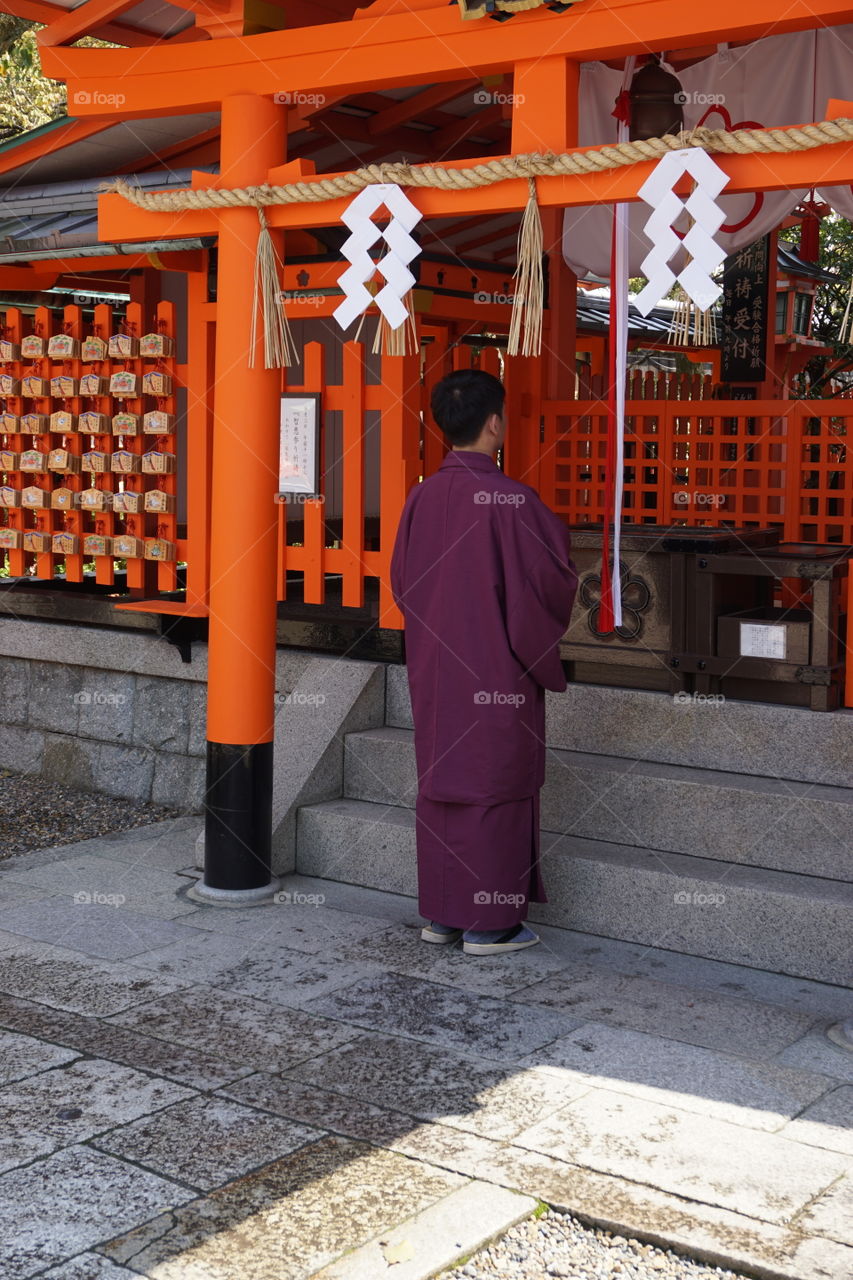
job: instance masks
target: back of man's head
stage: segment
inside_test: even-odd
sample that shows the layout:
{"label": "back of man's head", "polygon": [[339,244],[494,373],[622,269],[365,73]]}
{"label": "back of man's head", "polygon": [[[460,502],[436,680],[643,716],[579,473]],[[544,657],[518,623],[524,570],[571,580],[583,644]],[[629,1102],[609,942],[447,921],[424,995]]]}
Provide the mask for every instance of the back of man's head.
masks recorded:
{"label": "back of man's head", "polygon": [[468,369],[454,371],[436,384],[431,394],[431,408],[434,419],[452,446],[470,445],[478,439],[489,417],[502,414],[505,396],[504,388],[498,379],[485,371]]}

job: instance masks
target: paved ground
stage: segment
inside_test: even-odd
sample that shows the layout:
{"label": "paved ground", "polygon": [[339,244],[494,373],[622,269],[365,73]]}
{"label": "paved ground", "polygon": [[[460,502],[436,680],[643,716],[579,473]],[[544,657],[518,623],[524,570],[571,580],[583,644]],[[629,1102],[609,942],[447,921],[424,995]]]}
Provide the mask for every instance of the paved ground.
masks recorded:
{"label": "paved ground", "polygon": [[825,1041],[824,1027],[853,1013],[853,991],[546,928],[543,945],[513,957],[477,958],[420,943],[415,903],[397,896],[294,877],[286,883],[292,900],[249,910],[197,906],[188,896],[198,819],[183,819],[7,859],[0,866],[0,1095],[6,1119],[0,1133],[0,1276],[7,1280],[43,1275],[55,1280],[292,1280],[413,1280],[449,1266],[546,1202],[601,1227],[756,1274],[826,1280],[853,1278],[853,1056]]}

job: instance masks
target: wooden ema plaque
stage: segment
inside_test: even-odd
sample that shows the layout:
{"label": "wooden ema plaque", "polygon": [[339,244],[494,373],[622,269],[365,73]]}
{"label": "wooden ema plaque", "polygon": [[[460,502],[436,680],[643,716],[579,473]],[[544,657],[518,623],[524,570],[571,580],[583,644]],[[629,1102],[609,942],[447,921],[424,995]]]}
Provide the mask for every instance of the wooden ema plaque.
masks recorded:
{"label": "wooden ema plaque", "polygon": [[144,552],[144,546],[142,540],[132,535],[126,534],[120,534],[113,538],[113,554],[119,558],[127,558],[142,559]]}
{"label": "wooden ema plaque", "polygon": [[22,531],[8,527],[2,527],[0,530],[0,549],[5,550],[16,550],[21,549],[22,543]]}
{"label": "wooden ema plaque", "polygon": [[0,416],[0,432],[10,434],[17,434],[21,432],[20,417],[17,415],[9,413],[2,413]]}
{"label": "wooden ema plaque", "polygon": [[48,458],[48,469],[59,473],[76,474],[80,472],[81,459],[65,448],[58,448],[50,451]]}
{"label": "wooden ema plaque", "polygon": [[81,509],[87,511],[102,512],[112,509],[113,495],[107,491],[100,489],[91,488],[80,491],[79,496],[79,505]]}
{"label": "wooden ema plaque", "polygon": [[18,471],[19,454],[13,450],[4,448],[0,450],[0,472]]}
{"label": "wooden ema plaque", "polygon": [[172,395],[172,380],[170,376],[158,370],[154,370],[144,373],[142,381],[142,389],[144,394],[160,397],[168,397]]}
{"label": "wooden ema plaque", "polygon": [[20,490],[10,485],[2,485],[0,488],[0,507],[8,509],[18,508],[20,505]]}
{"label": "wooden ema plaque", "polygon": [[21,346],[21,355],[23,359],[42,359],[46,354],[46,348],[47,344],[43,338],[37,335],[28,335],[22,339]]}
{"label": "wooden ema plaque", "polygon": [[86,534],[83,538],[83,554],[87,556],[107,556],[113,554],[113,539],[107,536],[96,534]]}
{"label": "wooden ema plaque", "polygon": [[21,416],[20,421],[20,433],[25,434],[39,435],[48,431],[50,419],[47,414],[28,413]]}
{"label": "wooden ema plaque", "polygon": [[37,449],[29,449],[21,453],[19,461],[19,470],[24,472],[37,473],[42,473],[46,471],[47,454]]}
{"label": "wooden ema plaque", "polygon": [[140,414],[122,411],[112,416],[111,427],[112,434],[133,437],[139,433]]}
{"label": "wooden ema plaque", "polygon": [[5,363],[15,363],[19,361],[21,357],[21,348],[19,343],[4,339],[0,339],[0,362]]}
{"label": "wooden ema plaque", "polygon": [[56,554],[66,556],[79,554],[79,546],[80,540],[77,535],[69,531],[60,531],[52,535],[52,551]]}
{"label": "wooden ema plaque", "polygon": [[23,377],[21,392],[24,397],[31,398],[45,398],[50,392],[50,387],[48,381],[40,376],[33,374]]}
{"label": "wooden ema plaque", "polygon": [[25,530],[23,533],[23,550],[29,552],[40,554],[48,552],[52,550],[51,541],[51,535],[47,533],[35,530]]}
{"label": "wooden ema plaque", "polygon": [[79,341],[69,334],[65,333],[53,336],[49,339],[47,353],[50,358],[55,359],[69,360],[79,358],[80,350]]}
{"label": "wooden ema plaque", "polygon": [[79,394],[79,384],[78,380],[69,374],[63,373],[53,376],[50,380],[50,393],[53,398],[58,399],[67,399],[75,397]]}
{"label": "wooden ema plaque", "polygon": [[135,359],[139,353],[139,342],[137,338],[125,333],[115,333],[109,337],[108,352],[111,359]]}
{"label": "wooden ema plaque", "polygon": [[120,449],[113,453],[110,459],[111,471],[126,474],[139,472],[140,468],[140,456],[127,449]]}
{"label": "wooden ema plaque", "polygon": [[50,505],[52,509],[71,511],[75,506],[75,499],[78,495],[69,488],[62,486],[51,491],[50,496]]}
{"label": "wooden ema plaque", "polygon": [[127,514],[137,514],[144,511],[144,496],[141,492],[125,490],[113,494],[113,509],[116,513]]}
{"label": "wooden ema plaque", "polygon": [[78,432],[78,417],[72,413],[63,410],[55,412],[50,415],[50,430],[55,433],[67,434]]}
{"label": "wooden ema plaque", "polygon": [[158,410],[144,413],[144,434],[167,435],[172,433],[175,429],[175,419],[173,414]]}
{"label": "wooden ema plaque", "polygon": [[109,430],[109,419],[106,414],[94,411],[86,411],[80,415],[78,421],[79,431],[84,434],[95,435],[106,434]]}
{"label": "wooden ema plaque", "polygon": [[161,332],[145,334],[140,341],[139,347],[140,355],[146,359],[168,358],[175,355],[175,346],[174,339]]}
{"label": "wooden ema plaque", "polygon": [[144,558],[148,560],[161,561],[172,561],[176,559],[176,544],[161,538],[145,539],[144,552]]}
{"label": "wooden ema plaque", "polygon": [[36,486],[27,486],[21,490],[21,507],[29,509],[42,509],[50,506],[50,491]]}
{"label": "wooden ema plaque", "polygon": [[90,373],[82,376],[80,380],[80,388],[79,393],[81,397],[101,397],[108,394],[109,387],[109,383],[107,379],[97,374]]}
{"label": "wooden ema plaque", "polygon": [[175,510],[175,500],[174,496],[160,489],[153,489],[144,494],[144,511],[154,513],[173,514]]}
{"label": "wooden ema plaque", "polygon": [[137,398],[139,394],[139,380],[136,374],[128,370],[121,370],[111,374],[109,389],[111,395],[121,398]]}
{"label": "wooden ema plaque", "polygon": [[108,347],[106,342],[102,338],[95,336],[89,336],[82,342],[81,359],[85,362],[98,362],[106,360],[108,355]]}
{"label": "wooden ema plaque", "polygon": [[142,455],[142,472],[148,474],[170,474],[175,471],[176,459],[174,454],[153,450]]}
{"label": "wooden ema plaque", "polygon": [[0,396],[9,397],[16,397],[20,395],[21,389],[21,384],[19,379],[10,374],[4,373],[0,373]]}
{"label": "wooden ema plaque", "polygon": [[99,474],[106,472],[110,469],[109,464],[109,456],[106,452],[99,450],[89,450],[82,455],[82,471]]}

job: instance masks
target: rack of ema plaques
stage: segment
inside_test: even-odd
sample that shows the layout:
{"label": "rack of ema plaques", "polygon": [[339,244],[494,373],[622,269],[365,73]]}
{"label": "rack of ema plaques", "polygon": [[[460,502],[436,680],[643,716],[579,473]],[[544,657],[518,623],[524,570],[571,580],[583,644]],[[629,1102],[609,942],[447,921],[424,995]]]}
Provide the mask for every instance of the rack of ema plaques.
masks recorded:
{"label": "rack of ema plaques", "polygon": [[144,317],[140,305],[131,303],[119,323],[108,305],[95,306],[93,323],[84,323],[81,307],[68,305],[61,316],[39,307],[32,318],[8,309],[0,341],[0,554],[8,555],[10,575],[81,583],[93,574],[98,584],[113,585],[118,561],[125,563],[127,589],[152,589],[167,591],[177,589],[178,540],[176,507],[175,352],[174,307],[161,302],[154,317]]}

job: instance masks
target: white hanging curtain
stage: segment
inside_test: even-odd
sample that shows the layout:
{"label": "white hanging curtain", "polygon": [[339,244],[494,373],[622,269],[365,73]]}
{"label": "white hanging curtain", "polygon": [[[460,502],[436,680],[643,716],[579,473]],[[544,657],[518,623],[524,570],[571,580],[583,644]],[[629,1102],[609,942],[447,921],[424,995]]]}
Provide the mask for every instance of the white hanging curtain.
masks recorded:
{"label": "white hanging curtain", "polygon": [[[737,48],[722,47],[713,55],[678,73],[685,95],[684,120],[687,130],[702,122],[710,128],[751,126],[771,127],[800,124],[823,119],[829,98],[848,99],[853,83],[853,25],[769,37]],[[727,255],[755,241],[777,226],[806,195],[807,190],[786,190],[718,197],[726,213],[726,222],[716,238]],[[597,63],[584,63],[580,73],[579,146],[593,146],[615,141],[617,123],[611,114],[621,86],[622,72]],[[599,205],[566,209],[564,218],[563,249],[566,263],[582,277],[591,274],[607,278],[610,270],[610,238]],[[636,277],[649,246],[642,229],[649,211],[641,202],[631,203],[629,219],[629,273]],[[853,189],[849,186],[820,186],[821,195],[842,216],[853,219]]]}

